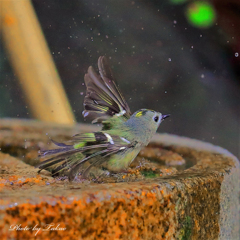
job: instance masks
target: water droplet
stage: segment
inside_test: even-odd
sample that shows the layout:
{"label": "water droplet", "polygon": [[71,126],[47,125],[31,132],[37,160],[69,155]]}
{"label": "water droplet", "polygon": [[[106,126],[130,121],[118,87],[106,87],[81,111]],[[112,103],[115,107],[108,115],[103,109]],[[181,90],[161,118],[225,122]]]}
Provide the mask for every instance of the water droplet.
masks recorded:
{"label": "water droplet", "polygon": [[165,95],[167,92],[168,91],[165,91]]}
{"label": "water droplet", "polygon": [[239,55],[239,53],[237,51],[235,54],[235,57],[238,57]]}
{"label": "water droplet", "polygon": [[175,24],[177,24],[177,21],[175,20],[172,22]]}
{"label": "water droplet", "polygon": [[169,63],[171,60],[171,58],[168,58]]}

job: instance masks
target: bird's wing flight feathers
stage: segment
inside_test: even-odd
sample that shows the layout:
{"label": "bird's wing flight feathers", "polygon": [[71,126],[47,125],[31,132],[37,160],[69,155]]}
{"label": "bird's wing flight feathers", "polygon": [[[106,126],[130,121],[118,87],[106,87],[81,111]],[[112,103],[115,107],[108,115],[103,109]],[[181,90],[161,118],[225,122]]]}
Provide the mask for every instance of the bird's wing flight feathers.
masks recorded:
{"label": "bird's wing flight feathers", "polygon": [[87,73],[84,78],[87,90],[86,95],[84,101],[84,109],[83,114],[84,118],[89,119],[94,121],[92,122],[101,122],[115,115],[123,116],[127,120],[131,115],[130,109],[128,105],[117,86],[114,80],[112,72],[110,67],[108,64],[106,57],[102,56],[98,60],[98,66],[100,75],[97,74],[94,69],[90,66]]}
{"label": "bird's wing flight feathers", "polygon": [[78,134],[74,136],[71,140],[64,143],[59,143],[54,141],[52,142],[60,148],[56,149],[41,151],[39,156],[45,160],[35,167],[41,169],[39,170],[53,168],[52,174],[54,175],[59,173],[62,171],[68,171],[68,177],[71,182],[80,170],[84,163],[88,161],[91,163],[87,168],[82,171],[82,177],[86,177],[93,166],[98,166],[109,159],[108,156],[122,152],[127,150],[133,146],[133,144],[124,139],[123,139],[118,136],[111,136],[108,134],[101,132],[97,132],[93,133],[88,133]]}

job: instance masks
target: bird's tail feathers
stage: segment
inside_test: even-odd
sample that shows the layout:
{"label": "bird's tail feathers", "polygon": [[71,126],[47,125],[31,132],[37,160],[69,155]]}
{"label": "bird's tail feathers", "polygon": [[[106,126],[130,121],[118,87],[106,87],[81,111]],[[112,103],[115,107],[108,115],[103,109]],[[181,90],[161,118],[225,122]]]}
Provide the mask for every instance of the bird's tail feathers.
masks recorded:
{"label": "bird's tail feathers", "polygon": [[[85,146],[76,148],[75,145],[68,145],[64,143],[60,143],[53,141],[52,142],[60,148],[56,149],[47,150],[41,151],[39,157],[45,159],[35,167],[40,169],[39,172],[44,169],[52,169],[52,175],[56,175],[63,171],[72,169],[72,167],[77,164],[76,163],[77,161],[79,166],[81,165],[88,160],[96,155],[97,154],[87,154],[90,151],[94,149],[107,149],[108,145],[108,143]],[[104,151],[99,150],[97,155],[99,155]],[[86,157],[86,154],[90,155]]]}

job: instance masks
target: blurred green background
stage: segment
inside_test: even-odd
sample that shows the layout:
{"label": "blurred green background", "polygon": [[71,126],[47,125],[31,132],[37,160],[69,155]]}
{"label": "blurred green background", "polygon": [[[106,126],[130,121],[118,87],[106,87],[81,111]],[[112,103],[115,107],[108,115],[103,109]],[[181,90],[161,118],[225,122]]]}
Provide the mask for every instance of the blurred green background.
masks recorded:
{"label": "blurred green background", "polygon": [[[77,0],[67,1],[59,0],[43,1],[32,0],[33,4],[68,97],[73,110],[78,122],[82,122],[83,101],[85,93],[83,77],[90,65],[96,66],[97,60],[100,55],[109,56],[116,79],[133,112],[138,109],[143,108],[153,109],[166,114],[171,114],[171,118],[166,120],[160,127],[159,132],[164,132],[191,137],[209,142],[224,147],[240,157],[240,84],[238,47],[236,36],[231,35],[219,22],[224,21],[221,11],[217,11],[219,5],[210,5],[210,15],[199,25],[197,18],[197,25],[192,15],[199,12],[195,1],[117,1]],[[20,85],[11,68],[6,51],[1,42],[0,67],[0,117],[25,118],[32,118],[31,113]],[[232,21],[228,19],[230,26]]]}

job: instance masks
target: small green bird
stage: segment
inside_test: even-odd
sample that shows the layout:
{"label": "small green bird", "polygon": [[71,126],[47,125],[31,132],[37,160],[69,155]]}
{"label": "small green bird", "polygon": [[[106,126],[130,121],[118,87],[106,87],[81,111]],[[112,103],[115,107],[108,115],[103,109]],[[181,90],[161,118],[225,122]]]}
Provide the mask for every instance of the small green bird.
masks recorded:
{"label": "small green bird", "polygon": [[[81,173],[82,178],[86,178],[93,166],[97,167],[102,166],[111,172],[120,172],[126,169],[135,158],[142,148],[147,145],[163,120],[169,116],[152,110],[144,109],[139,110],[132,114],[128,105],[115,83],[111,69],[107,61],[106,57],[101,56],[98,60],[99,76],[94,70],[92,66],[90,66],[87,73],[84,78],[85,84],[87,89],[84,101],[84,109],[83,114],[84,118],[92,120],[92,123],[102,123],[102,130],[98,132],[88,133],[82,133],[74,135],[70,140],[64,143],[52,142],[60,148],[40,152],[40,157],[47,159],[36,166],[40,169],[39,172],[43,169],[52,169],[52,176],[61,173],[67,174],[70,181],[74,180],[75,176]],[[89,162],[86,168],[86,162]]]}

